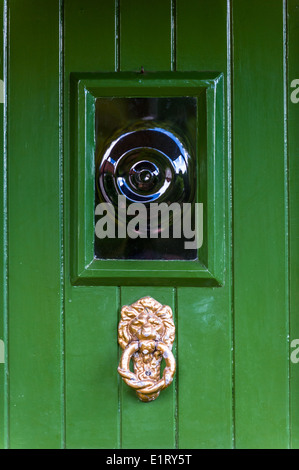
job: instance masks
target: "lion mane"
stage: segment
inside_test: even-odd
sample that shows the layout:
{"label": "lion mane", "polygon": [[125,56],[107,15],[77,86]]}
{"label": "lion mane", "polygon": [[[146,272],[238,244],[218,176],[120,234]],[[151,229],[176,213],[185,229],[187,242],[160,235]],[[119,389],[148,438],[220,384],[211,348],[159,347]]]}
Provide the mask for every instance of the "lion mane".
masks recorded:
{"label": "lion mane", "polygon": [[[138,325],[142,326],[143,322],[141,318],[146,314],[148,318],[154,320],[154,316],[159,320],[160,326],[160,332],[155,331],[155,325],[151,321],[151,327],[155,332],[155,339],[164,342],[171,350],[175,335],[175,326],[173,320],[172,310],[169,306],[161,304],[152,298],[147,296],[142,298],[128,307],[128,305],[123,306],[121,310],[121,317],[118,330],[118,342],[123,350],[131,342],[139,339],[132,332],[130,328],[133,321],[134,323],[134,327],[138,329]],[[161,321],[163,325],[162,332],[161,329]]]}

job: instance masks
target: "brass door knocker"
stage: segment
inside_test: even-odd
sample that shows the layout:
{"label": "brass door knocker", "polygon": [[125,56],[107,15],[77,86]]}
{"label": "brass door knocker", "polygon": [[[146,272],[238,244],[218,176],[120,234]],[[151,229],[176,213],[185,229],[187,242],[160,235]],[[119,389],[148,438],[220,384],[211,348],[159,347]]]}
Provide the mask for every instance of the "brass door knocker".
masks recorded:
{"label": "brass door knocker", "polygon": [[[172,311],[169,306],[161,304],[151,297],[144,297],[129,306],[123,306],[121,312],[121,319],[118,328],[118,341],[122,349],[124,350],[119,364],[118,371],[127,385],[135,389],[139,399],[146,402],[154,400],[159,396],[160,392],[172,383],[176,367],[175,359],[171,350],[175,335],[175,326],[173,320]],[[162,378],[160,378],[160,369],[162,358],[165,358],[166,366],[163,372]],[[134,365],[134,373],[130,371],[130,361],[132,357]]]}

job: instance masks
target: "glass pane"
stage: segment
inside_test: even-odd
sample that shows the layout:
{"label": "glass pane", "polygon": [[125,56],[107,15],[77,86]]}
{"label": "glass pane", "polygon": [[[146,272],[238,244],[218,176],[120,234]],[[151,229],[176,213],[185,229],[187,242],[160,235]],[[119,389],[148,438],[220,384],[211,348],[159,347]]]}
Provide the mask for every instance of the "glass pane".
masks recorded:
{"label": "glass pane", "polygon": [[133,98],[105,98],[96,99],[95,127],[96,131],[96,161],[95,234],[95,257],[101,259],[131,259],[192,260],[197,259],[197,248],[187,248],[186,240],[190,242],[195,221],[194,209],[195,205],[197,171],[196,164],[197,99],[193,97]]}

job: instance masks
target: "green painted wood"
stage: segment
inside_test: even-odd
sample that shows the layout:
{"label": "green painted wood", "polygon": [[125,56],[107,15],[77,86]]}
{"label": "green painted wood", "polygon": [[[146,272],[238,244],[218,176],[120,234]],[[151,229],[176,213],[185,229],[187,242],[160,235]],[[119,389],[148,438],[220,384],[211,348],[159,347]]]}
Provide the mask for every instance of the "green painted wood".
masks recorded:
{"label": "green painted wood", "polygon": [[[298,124],[299,120],[299,103],[295,103],[291,101],[291,93],[295,90],[291,85],[294,79],[299,79],[298,55],[299,51],[299,4],[298,0],[289,0],[288,3],[288,80],[287,88],[288,112],[288,138],[289,160],[289,209],[290,223],[289,227],[290,245],[290,256],[289,260],[290,264],[290,343],[292,346],[292,341],[299,338],[299,320],[298,316],[299,304],[299,249],[298,245],[299,231],[299,210],[298,206],[299,196],[299,188],[298,184],[299,176],[299,159],[298,161],[299,149]],[[291,399],[290,404],[291,444],[292,448],[299,449],[299,398],[298,394],[299,384],[299,363],[291,363],[290,377],[291,381]],[[291,353],[295,349],[291,347]]]}
{"label": "green painted wood", "polygon": [[[171,70],[171,4],[169,0],[162,3],[157,1],[150,2],[135,0],[124,1],[120,0],[120,70],[139,71],[143,66],[145,71]],[[137,398],[135,393],[122,383],[121,388],[121,448],[176,448],[176,428],[175,417],[176,409],[175,382],[166,390],[162,392],[158,399],[150,403],[143,403]],[[173,288],[151,287],[122,287],[121,292],[121,305],[130,304],[143,296],[150,295],[161,303],[170,305],[175,313],[174,292]],[[155,30],[155,38],[152,37]]]}
{"label": "green painted wood", "polygon": [[[230,168],[229,145],[227,137],[229,120],[229,98],[225,91],[225,150],[222,163],[225,175],[225,187],[219,190],[225,192],[225,205],[219,209],[222,215],[221,225],[225,224],[225,238],[219,230],[215,238],[214,251],[225,242],[225,254],[221,268],[224,273],[224,285],[219,288],[178,288],[178,397],[178,425],[179,447],[184,448],[229,448],[233,447],[232,376],[231,297],[230,238],[230,189],[229,180]],[[224,73],[224,81],[226,90],[230,71],[227,30],[227,4],[226,0],[200,1],[178,1],[176,5],[176,58],[177,70],[214,70]],[[221,138],[217,133],[214,137],[216,141]],[[220,114],[216,119],[224,119]]]}
{"label": "green painted wood", "polygon": [[[149,448],[154,449],[169,449],[176,448],[176,414],[177,410],[176,393],[176,375],[173,383],[167,389],[163,390],[159,396],[155,401],[148,403],[141,402],[138,398],[134,390],[130,389],[122,380],[120,391],[121,403],[121,440],[122,448],[127,449],[145,449]],[[151,286],[149,287],[122,287],[121,292],[121,306],[125,305],[129,305],[142,297],[149,295],[162,304],[169,305],[172,309],[175,323],[176,323],[175,294],[175,289]],[[176,346],[174,343],[173,352],[176,358]]]}
{"label": "green painted wood", "polygon": [[119,431],[119,400],[117,367],[118,363],[117,328],[119,307],[118,302],[118,287],[76,287],[71,284],[70,266],[73,261],[70,257],[70,243],[77,232],[70,232],[70,220],[73,184],[76,179],[76,168],[73,164],[72,147],[68,145],[74,138],[69,126],[70,118],[74,118],[72,109],[69,105],[70,73],[77,72],[114,71],[115,65],[115,2],[105,2],[77,0],[65,0],[64,5],[64,43],[65,85],[64,89],[65,107],[65,144],[64,148],[65,162],[64,170],[65,247],[65,269],[66,273],[65,292],[65,314],[66,324],[65,328],[66,420],[66,448],[118,448],[120,440]]}
{"label": "green painted wood", "polygon": [[289,398],[288,393],[288,343],[287,260],[285,213],[284,94],[283,1],[271,2],[271,11],[268,2],[254,0],[249,3],[242,0],[233,2],[233,27],[234,49],[233,53],[234,73],[233,115],[234,157],[234,244],[235,358],[235,423],[237,448],[285,448],[289,446],[288,417]]}
{"label": "green painted wood", "polygon": [[113,287],[78,287],[67,290],[66,309],[66,396],[67,400],[66,411],[66,448],[102,448],[107,449],[119,447],[118,378],[117,370],[118,364],[117,328],[118,319],[116,313],[119,309],[117,288]]}
{"label": "green painted wood", "polygon": [[59,448],[62,444],[61,345],[61,296],[60,277],[61,271],[60,218],[59,137],[59,2],[55,0],[47,4],[47,15],[44,10],[44,4],[36,0],[13,1],[9,1],[9,78],[8,101],[9,118],[8,141],[8,239],[9,261],[8,309],[9,313],[8,328],[9,390],[9,444],[11,448]]}
{"label": "green painted wood", "polygon": [[176,0],[176,58],[177,70],[198,70],[226,72],[226,63],[227,23],[226,19],[227,13],[227,1],[223,0],[209,0],[208,2],[204,0]]}
{"label": "green painted wood", "polygon": [[162,2],[158,0],[153,0],[149,2],[145,0],[120,0],[120,70],[140,71],[142,67],[147,71],[171,70],[171,4],[170,0],[165,0]]}
{"label": "green painted wood", "polygon": [[[6,414],[5,409],[6,405],[5,394],[5,387],[6,377],[4,360],[5,362],[5,338],[6,334],[5,330],[6,318],[6,295],[7,291],[6,278],[6,216],[6,168],[4,154],[4,105],[3,101],[4,95],[3,84],[0,90],[0,127],[1,131],[0,136],[0,146],[2,157],[0,165],[0,174],[2,191],[0,193],[1,218],[0,239],[1,252],[5,256],[0,256],[0,283],[2,287],[0,291],[0,304],[3,315],[0,315],[0,448],[3,449],[6,445]],[[0,23],[3,33],[0,37],[0,80],[4,80],[3,46],[6,28],[4,28],[5,21],[4,14],[4,1],[0,1]]]}
{"label": "green painted wood", "polygon": [[69,81],[68,74],[72,72],[81,72],[110,71],[114,70],[115,56],[115,9],[113,1],[101,1],[91,0],[87,1],[81,0],[64,0],[64,30],[65,52],[64,56],[67,85]]}
{"label": "green painted wood", "polygon": [[[0,282],[5,284],[6,264],[6,235],[8,239],[8,297],[4,285],[0,299],[4,312],[0,322],[0,336],[8,326],[8,350],[7,377],[0,363],[0,447],[23,448],[230,448],[276,448],[299,447],[298,363],[289,365],[289,342],[299,337],[298,308],[298,160],[298,105],[289,100],[291,80],[298,78],[298,0],[272,2],[257,0],[197,0],[155,1],[133,0],[55,0],[45,5],[35,0],[11,0],[7,3],[9,16],[7,161],[8,165],[8,205],[6,199],[6,157],[0,171],[4,183],[0,199],[3,208],[0,237],[3,254],[0,270]],[[70,79],[72,73],[127,71],[139,71],[142,65],[146,71],[201,71],[223,73],[225,93],[223,172],[227,176],[216,190],[224,193],[225,204],[218,209],[225,224],[225,238],[219,230],[213,244],[218,248],[224,242],[223,279],[220,286],[191,286],[192,268],[177,287],[156,286],[138,279],[139,286],[123,286],[132,280],[119,277],[119,286],[102,286],[91,277],[72,285],[72,241],[80,227],[72,219],[73,186],[77,169],[73,164],[72,125],[77,117],[73,112]],[[121,351],[117,344],[117,326],[121,307],[149,294],[174,309],[177,333],[174,351],[177,361],[175,382],[153,402],[143,404],[118,376],[117,367]],[[233,137],[233,231],[231,238],[230,138]],[[234,285],[231,265],[232,241],[234,250]],[[166,268],[160,275],[170,285]],[[285,46],[286,31],[288,35],[288,65]],[[233,119],[230,124],[231,86]],[[216,133],[215,144],[221,136]],[[289,371],[291,394],[289,398]],[[288,227],[290,240],[288,253]]]}
{"label": "green painted wood", "polygon": [[178,431],[180,448],[232,448],[232,418],[231,375],[231,350],[229,330],[230,314],[226,289],[220,288],[179,288],[177,308],[178,314],[177,326],[178,332],[178,392]]}

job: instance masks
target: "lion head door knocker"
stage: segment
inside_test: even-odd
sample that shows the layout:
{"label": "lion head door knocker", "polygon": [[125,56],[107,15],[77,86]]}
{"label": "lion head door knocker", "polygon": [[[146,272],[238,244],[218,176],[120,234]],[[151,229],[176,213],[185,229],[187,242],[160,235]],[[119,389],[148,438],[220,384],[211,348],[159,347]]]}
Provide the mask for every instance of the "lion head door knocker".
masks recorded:
{"label": "lion head door knocker", "polygon": [[[173,320],[172,311],[170,307],[166,305],[162,305],[151,297],[144,297],[129,306],[123,306],[121,312],[121,319],[118,328],[118,341],[122,349],[124,350],[119,364],[118,371],[126,383],[135,390],[139,399],[146,402],[154,400],[159,396],[160,392],[172,383],[176,367],[175,359],[171,351],[175,335],[175,326]],[[160,375],[160,368],[163,357],[165,359],[166,365],[161,379]],[[134,373],[130,371],[130,361],[132,357],[134,365]]]}

